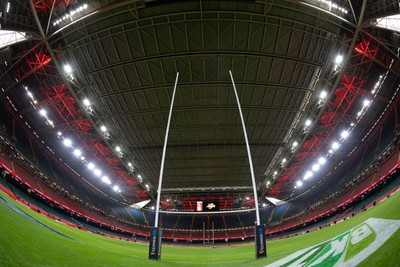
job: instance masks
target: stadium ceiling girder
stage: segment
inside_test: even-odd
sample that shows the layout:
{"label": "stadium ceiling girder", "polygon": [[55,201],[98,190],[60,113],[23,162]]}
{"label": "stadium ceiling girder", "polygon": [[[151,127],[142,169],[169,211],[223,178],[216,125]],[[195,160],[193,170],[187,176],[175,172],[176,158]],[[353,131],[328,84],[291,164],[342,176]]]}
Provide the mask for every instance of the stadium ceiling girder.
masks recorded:
{"label": "stadium ceiling girder", "polygon": [[[240,13],[210,12],[203,9],[204,16],[210,16],[199,29],[192,23],[200,17],[189,17],[189,13],[180,17],[168,14],[148,15],[144,3],[138,8],[130,6],[130,10],[124,11],[124,5],[134,3],[127,1],[114,8],[112,3],[99,14],[90,16],[57,34],[50,32],[52,47],[62,47],[60,58],[72,60],[77,66],[79,86],[72,89],[80,96],[87,95],[97,100],[102,110],[96,110],[98,118],[124,137],[119,142],[131,152],[146,180],[154,186],[157,182],[160,155],[159,146],[162,142],[166,119],[164,110],[168,108],[173,79],[177,69],[185,72],[178,84],[177,107],[173,116],[170,145],[168,152],[171,162],[166,165],[166,186],[194,186],[205,183],[214,183],[221,186],[250,183],[244,150],[237,146],[231,147],[228,143],[243,144],[243,138],[233,102],[229,80],[224,76],[228,69],[232,68],[239,89],[253,149],[258,182],[262,184],[269,157],[273,158],[279,146],[286,142],[285,138],[292,125],[288,124],[302,111],[300,100],[315,91],[309,84],[300,82],[300,77],[307,81],[311,81],[313,68],[325,68],[328,63],[318,52],[331,47],[330,52],[334,50],[327,33],[332,34],[336,26],[351,34],[353,27],[351,22],[331,20],[331,15],[319,12],[314,16],[307,14],[308,8],[301,8],[299,22],[290,17],[280,18],[272,16],[278,10],[286,10],[288,17],[298,7],[296,3],[282,2],[271,4],[264,3],[248,4],[258,8],[262,6],[268,20],[265,27],[258,20],[261,14],[252,14],[248,11]],[[52,1],[34,1],[41,7],[39,14],[43,24],[47,23]],[[368,60],[387,67],[387,59],[375,57],[371,48],[359,64],[364,67]],[[353,93],[355,99],[343,99],[342,103],[348,103],[346,108],[340,106],[342,113],[330,117],[343,119],[345,113],[363,89],[360,85]],[[86,145],[84,131],[78,128],[82,119],[65,122],[64,127],[69,124]],[[219,180],[214,175],[222,170],[215,165],[221,161],[224,167],[240,174],[240,178],[232,179],[236,174],[229,172]],[[280,42],[265,43],[265,39],[260,40],[259,35],[266,36],[265,31],[270,36],[277,36]],[[319,152],[316,146],[307,145],[307,149],[301,153],[312,156]],[[367,19],[375,17],[384,7],[366,10]],[[105,152],[98,151],[101,162],[108,163],[113,158]],[[62,12],[63,1],[55,1],[55,11]],[[214,173],[202,172],[200,166],[214,167]],[[341,125],[325,119],[324,123],[334,129]],[[260,102],[263,85],[270,93]],[[258,41],[262,43],[264,53],[256,53]],[[173,12],[180,9],[172,2],[170,7]],[[196,182],[199,175],[210,178]],[[119,18],[123,24],[118,23],[112,18]],[[192,2],[196,8],[202,2]],[[312,26],[313,21],[319,21],[318,26]],[[128,45],[131,39],[137,46]],[[207,155],[215,155],[211,161]],[[262,125],[271,125],[263,130]],[[188,169],[193,169],[192,173],[187,174]],[[198,39],[192,37],[197,35],[202,37]],[[262,104],[266,99],[271,102]],[[257,77],[251,76],[256,71]]]}

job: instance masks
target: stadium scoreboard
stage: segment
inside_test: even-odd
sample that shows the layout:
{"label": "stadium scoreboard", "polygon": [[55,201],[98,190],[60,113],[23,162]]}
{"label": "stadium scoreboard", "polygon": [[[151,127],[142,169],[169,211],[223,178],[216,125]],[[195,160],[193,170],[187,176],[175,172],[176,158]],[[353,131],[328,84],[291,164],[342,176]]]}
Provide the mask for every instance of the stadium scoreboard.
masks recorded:
{"label": "stadium scoreboard", "polygon": [[200,212],[205,211],[219,211],[219,202],[217,201],[197,201],[196,210],[196,211]]}

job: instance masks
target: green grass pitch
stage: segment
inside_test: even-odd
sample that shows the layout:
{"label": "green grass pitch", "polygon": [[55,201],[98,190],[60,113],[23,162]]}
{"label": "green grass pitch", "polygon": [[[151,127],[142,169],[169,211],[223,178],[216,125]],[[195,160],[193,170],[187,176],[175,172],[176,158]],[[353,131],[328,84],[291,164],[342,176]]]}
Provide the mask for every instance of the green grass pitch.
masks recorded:
{"label": "green grass pitch", "polygon": [[[400,219],[400,193],[395,194],[387,200],[373,208],[339,224],[314,232],[298,236],[275,241],[267,242],[268,258],[255,260],[254,244],[247,244],[235,246],[212,247],[191,247],[162,245],[162,261],[148,261],[148,244],[136,243],[109,238],[86,232],[67,226],[43,216],[16,202],[0,191],[0,196],[17,206],[30,215],[51,228],[64,234],[64,236],[49,230],[26,218],[16,212],[0,201],[0,266],[144,266],[148,267],[155,266],[263,266],[274,262],[299,250],[335,237],[360,224],[369,218]],[[398,266],[400,253],[400,229],[394,235],[369,257],[360,264],[360,266]]]}

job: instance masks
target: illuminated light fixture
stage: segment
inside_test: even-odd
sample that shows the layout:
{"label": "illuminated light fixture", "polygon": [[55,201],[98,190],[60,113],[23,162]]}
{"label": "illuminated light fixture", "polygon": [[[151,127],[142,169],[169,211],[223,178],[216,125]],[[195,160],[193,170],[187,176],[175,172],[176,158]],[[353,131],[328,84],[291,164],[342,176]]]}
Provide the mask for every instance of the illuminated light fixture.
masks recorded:
{"label": "illuminated light fixture", "polygon": [[153,206],[151,206],[151,209],[154,210],[156,208]]}
{"label": "illuminated light fixture", "polygon": [[115,146],[117,147],[115,148],[117,152],[121,152],[121,148],[119,146]]}
{"label": "illuminated light fixture", "polygon": [[141,179],[142,179],[142,177],[139,173],[138,178]]}
{"label": "illuminated light fixture", "polygon": [[74,155],[77,157],[80,157],[82,153],[81,152],[79,149],[75,149],[74,151]]}
{"label": "illuminated light fixture", "polygon": [[296,184],[297,187],[301,187],[303,184],[303,182],[299,181],[297,181]]}
{"label": "illuminated light fixture", "polygon": [[10,2],[7,2],[6,13],[9,13],[10,9],[10,4],[11,6]]}
{"label": "illuminated light fixture", "polygon": [[116,192],[120,192],[120,190],[119,186],[115,185],[113,188],[114,191]]}
{"label": "illuminated light fixture", "polygon": [[42,109],[39,111],[40,115],[41,115],[45,117],[47,114],[46,110]]}
{"label": "illuminated light fixture", "polygon": [[327,96],[327,92],[325,91],[321,91],[320,96],[319,95],[320,99],[323,99],[321,100],[325,99]]}
{"label": "illuminated light fixture", "polygon": [[298,142],[296,141],[294,141],[292,145],[294,148],[298,146]]}
{"label": "illuminated light fixture", "polygon": [[131,162],[128,162],[128,166],[131,167],[133,166]]}
{"label": "illuminated light fixture", "polygon": [[375,94],[376,90],[375,92],[375,89],[370,92],[373,94]]}
{"label": "illuminated light fixture", "polygon": [[282,161],[283,164],[287,162],[287,159],[285,158],[283,158]]}
{"label": "illuminated light fixture", "polygon": [[337,55],[335,59],[335,63],[338,65],[340,65],[343,61],[343,56],[341,55]]}
{"label": "illuminated light fixture", "polygon": [[72,141],[70,139],[66,138],[63,140],[63,144],[68,147],[71,147],[72,145]]}
{"label": "illuminated light fixture", "polygon": [[271,184],[270,183],[270,181],[267,181],[267,185]]}
{"label": "illuminated light fixture", "polygon": [[85,160],[85,157],[81,156],[80,158],[82,161]]}
{"label": "illuminated light fixture", "polygon": [[83,100],[83,104],[88,107],[89,106],[91,105],[90,101],[86,98]]}
{"label": "illuminated light fixture", "polygon": [[100,129],[102,132],[106,132],[107,130],[106,126],[102,125],[100,128]]}
{"label": "illuminated light fixture", "polygon": [[312,166],[312,170],[314,171],[318,171],[320,169],[320,165],[319,164],[315,164]]}
{"label": "illuminated light fixture", "polygon": [[100,177],[102,173],[102,171],[98,169],[94,169],[93,173],[98,177]]}
{"label": "illuminated light fixture", "polygon": [[85,3],[83,6],[83,9],[87,9],[88,8],[88,4]]}
{"label": "illuminated light fixture", "polygon": [[263,203],[262,206],[265,207],[266,205],[267,204]]}
{"label": "illuminated light fixture", "polygon": [[318,163],[321,165],[325,164],[327,160],[325,159],[327,158],[321,157],[318,159]]}
{"label": "illuminated light fixture", "polygon": [[330,154],[332,154],[334,152],[331,148],[328,152]]}
{"label": "illuminated light fixture", "polygon": [[247,195],[246,200],[250,200],[250,199]]}
{"label": "illuminated light fixture", "polygon": [[89,169],[89,170],[93,170],[95,167],[95,165],[94,164],[90,162],[87,166]]}
{"label": "illuminated light fixture", "polygon": [[349,125],[353,126],[356,124],[352,123]]}
{"label": "illuminated light fixture", "polygon": [[276,175],[279,173],[276,171],[275,170],[273,174]]}
{"label": "illuminated light fixture", "polygon": [[311,125],[312,121],[309,119],[307,119],[305,123],[305,127],[306,125],[307,127]]}
{"label": "illuminated light fixture", "polygon": [[370,100],[366,99],[363,101],[363,107],[367,107],[371,102]]}
{"label": "illuminated light fixture", "polygon": [[345,131],[342,131],[341,136],[344,140],[345,139],[349,136],[349,132],[347,130],[343,130]]}
{"label": "illuminated light fixture", "polygon": [[313,172],[309,171],[307,171],[304,176],[304,180],[306,180],[312,177],[313,176]]}
{"label": "illuminated light fixture", "polygon": [[69,64],[65,64],[67,65],[64,65],[64,70],[67,74],[71,74],[72,72],[72,68]]}
{"label": "illuminated light fixture", "polygon": [[60,132],[58,132],[57,135],[60,136],[63,134]]}
{"label": "illuminated light fixture", "polygon": [[333,142],[331,147],[332,147],[333,150],[337,150],[339,147],[340,146],[338,142]]}
{"label": "illuminated light fixture", "polygon": [[110,179],[106,176],[103,176],[102,179],[103,182],[109,185],[111,184],[111,183]]}

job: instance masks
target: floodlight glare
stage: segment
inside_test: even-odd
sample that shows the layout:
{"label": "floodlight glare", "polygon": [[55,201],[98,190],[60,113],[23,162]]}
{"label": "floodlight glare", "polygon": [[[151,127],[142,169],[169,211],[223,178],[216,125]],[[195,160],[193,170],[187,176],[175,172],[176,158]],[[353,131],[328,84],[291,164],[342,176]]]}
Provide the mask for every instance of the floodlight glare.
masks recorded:
{"label": "floodlight glare", "polygon": [[45,117],[47,114],[46,110],[42,109],[39,111],[40,114]]}
{"label": "floodlight glare", "polygon": [[138,178],[141,179],[142,179],[142,177],[139,173]]}
{"label": "floodlight glare", "polygon": [[131,167],[132,167],[132,163],[130,162],[128,162],[128,166]]}
{"label": "floodlight glare", "polygon": [[64,70],[67,74],[71,74],[72,72],[72,68],[69,64],[65,64],[67,65],[64,65]]}
{"label": "floodlight glare", "polygon": [[344,140],[345,139],[349,136],[349,132],[347,130],[343,130],[345,131],[342,131],[341,136]]}
{"label": "floodlight glare", "polygon": [[117,192],[121,190],[119,188],[116,184],[113,188],[113,190]]}
{"label": "floodlight glare", "polygon": [[307,119],[305,123],[305,126],[310,126],[312,122],[310,119]]}
{"label": "floodlight glare", "polygon": [[321,157],[318,159],[318,163],[322,165],[326,163],[326,159],[327,158]]}
{"label": "floodlight glare", "polygon": [[81,155],[81,151],[79,149],[75,149],[74,151],[74,155],[77,157],[80,157]]}
{"label": "floodlight glare", "polygon": [[60,136],[63,134],[60,132],[58,132],[57,135]]}
{"label": "floodlight glare", "polygon": [[303,184],[301,181],[297,181],[296,186],[301,187]]}
{"label": "floodlight glare", "polygon": [[313,172],[309,171],[307,171],[304,176],[304,180],[306,180],[312,177],[313,176]]}
{"label": "floodlight glare", "polygon": [[294,141],[292,146],[294,147],[294,148],[298,146],[298,142],[296,141]]}
{"label": "floodlight glare", "polygon": [[333,150],[337,150],[339,147],[340,146],[339,143],[335,142],[332,143],[332,148]]}
{"label": "floodlight glare", "polygon": [[275,170],[273,174],[276,175],[279,173],[276,171]]}
{"label": "floodlight glare", "polygon": [[94,164],[90,162],[89,164],[88,162],[87,168],[88,166],[89,170],[93,170],[95,167],[95,165]]}
{"label": "floodlight glare", "polygon": [[271,184],[270,183],[270,181],[267,181],[267,185]]}
{"label": "floodlight glare", "polygon": [[103,182],[109,185],[111,184],[111,183],[110,179],[106,176],[103,176],[102,179]]}
{"label": "floodlight glare", "polygon": [[335,63],[338,65],[342,63],[343,59],[343,56],[341,55],[337,55],[335,59]]}
{"label": "floodlight glare", "polygon": [[102,125],[100,128],[100,129],[102,132],[106,132],[107,130],[106,126]]}
{"label": "floodlight glare", "polygon": [[94,173],[97,177],[101,176],[102,172],[102,171],[98,169],[94,169],[93,173],[94,171]]}
{"label": "floodlight glare", "polygon": [[72,141],[70,139],[66,138],[63,140],[63,144],[68,147],[71,147],[72,145]]}
{"label": "floodlight glare", "polygon": [[286,163],[287,161],[286,157],[285,159],[284,157],[282,160],[282,163]]}
{"label": "floodlight glare", "polygon": [[83,100],[83,104],[88,107],[89,106],[91,105],[90,101],[86,98]]}
{"label": "floodlight glare", "polygon": [[320,95],[320,99],[325,99],[327,96],[327,92],[325,91],[321,91]]}
{"label": "floodlight glare", "polygon": [[118,146],[115,148],[117,152],[121,152],[121,148]]}
{"label": "floodlight glare", "polygon": [[363,101],[363,107],[367,107],[370,103],[370,100],[366,99]]}
{"label": "floodlight glare", "polygon": [[320,165],[319,164],[315,164],[312,166],[312,170],[314,171],[318,171],[320,169]]}

